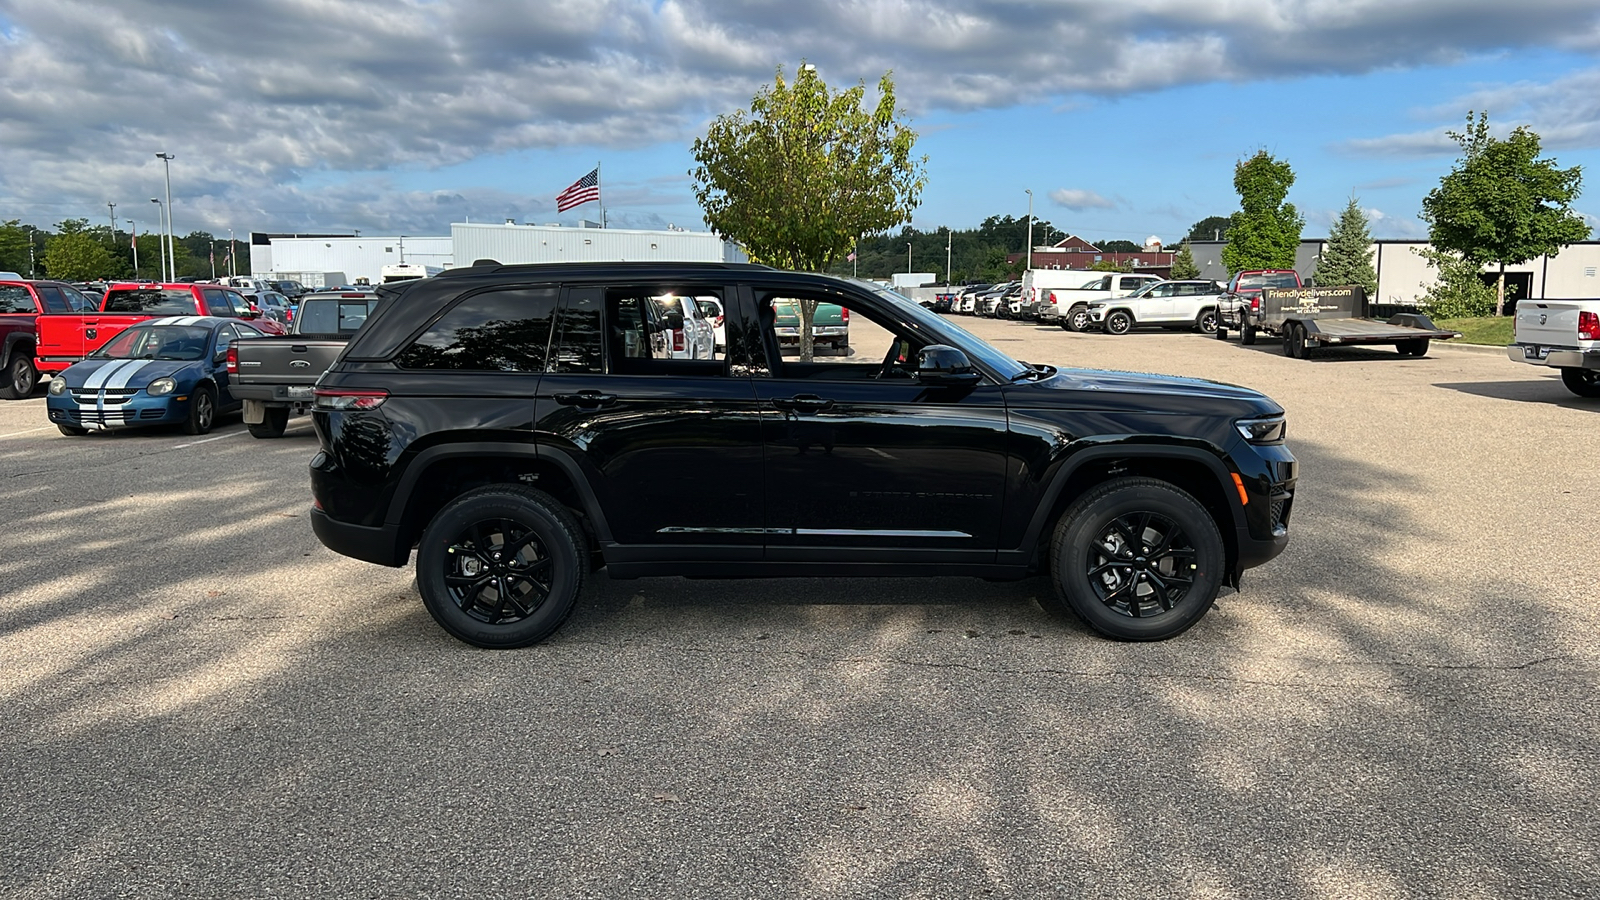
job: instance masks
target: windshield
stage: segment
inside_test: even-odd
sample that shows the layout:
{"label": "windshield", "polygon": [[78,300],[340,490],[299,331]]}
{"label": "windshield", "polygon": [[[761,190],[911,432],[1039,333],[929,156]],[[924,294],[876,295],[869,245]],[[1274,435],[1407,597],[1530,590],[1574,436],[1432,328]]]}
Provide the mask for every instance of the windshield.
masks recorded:
{"label": "windshield", "polygon": [[199,360],[204,356],[211,332],[207,327],[167,325],[163,326],[137,326],[123,331],[90,355],[90,359],[124,359]]}
{"label": "windshield", "polygon": [[924,329],[936,333],[954,333],[961,338],[960,348],[978,361],[995,371],[1002,379],[1013,380],[1029,371],[1028,367],[998,350],[946,318],[931,312],[916,302],[893,290],[876,284],[867,283],[878,297],[891,303],[904,318]]}

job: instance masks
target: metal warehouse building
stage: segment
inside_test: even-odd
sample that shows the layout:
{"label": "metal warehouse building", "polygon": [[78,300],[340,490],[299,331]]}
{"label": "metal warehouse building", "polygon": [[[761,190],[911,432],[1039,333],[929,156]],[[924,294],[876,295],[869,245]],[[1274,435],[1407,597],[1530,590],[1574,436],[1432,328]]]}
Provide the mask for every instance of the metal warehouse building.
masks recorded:
{"label": "metal warehouse building", "polygon": [[455,259],[458,265],[468,265],[478,259],[493,259],[504,264],[588,261],[635,261],[748,262],[748,257],[742,248],[709,232],[582,228],[507,224],[452,223],[451,227]]}
{"label": "metal warehouse building", "polygon": [[381,283],[381,267],[404,262],[445,268],[453,265],[454,257],[451,237],[273,234],[251,232],[250,264],[252,273],[342,272],[351,283],[363,278],[374,284]]}

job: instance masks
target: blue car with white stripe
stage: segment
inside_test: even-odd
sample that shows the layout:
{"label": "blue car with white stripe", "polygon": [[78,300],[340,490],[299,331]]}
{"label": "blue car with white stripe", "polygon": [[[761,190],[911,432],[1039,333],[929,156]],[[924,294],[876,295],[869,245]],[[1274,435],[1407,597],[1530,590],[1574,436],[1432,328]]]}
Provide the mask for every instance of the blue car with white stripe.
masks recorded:
{"label": "blue car with white stripe", "polygon": [[262,337],[264,333],[237,319],[200,316],[154,318],[127,328],[84,360],[70,366],[52,379],[47,396],[48,417],[64,435],[82,436],[92,429],[181,423],[191,435],[209,433],[218,415],[241,407],[229,390],[228,348],[235,339]]}

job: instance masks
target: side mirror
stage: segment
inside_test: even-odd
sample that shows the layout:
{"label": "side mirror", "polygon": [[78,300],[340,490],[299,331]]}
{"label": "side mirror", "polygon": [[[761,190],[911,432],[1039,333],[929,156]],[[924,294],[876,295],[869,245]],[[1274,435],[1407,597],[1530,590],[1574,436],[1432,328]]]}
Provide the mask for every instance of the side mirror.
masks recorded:
{"label": "side mirror", "polygon": [[933,386],[972,386],[978,383],[981,376],[973,368],[967,355],[961,350],[952,346],[934,344],[920,350],[917,359],[917,378],[921,384]]}

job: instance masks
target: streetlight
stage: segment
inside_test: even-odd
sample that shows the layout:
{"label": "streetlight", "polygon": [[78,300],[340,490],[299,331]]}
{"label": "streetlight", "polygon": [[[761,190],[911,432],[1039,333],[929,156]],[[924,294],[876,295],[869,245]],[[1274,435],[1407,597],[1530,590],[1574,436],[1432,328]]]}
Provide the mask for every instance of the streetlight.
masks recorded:
{"label": "streetlight", "polygon": [[36,227],[31,225],[26,225],[29,235],[28,250],[29,248],[29,276],[30,280],[36,278],[35,267],[35,255]]}
{"label": "streetlight", "polygon": [[1028,196],[1028,215],[1027,246],[1025,262],[1025,269],[1031,269],[1032,227],[1033,223],[1032,211],[1031,213],[1033,196],[1030,188],[1025,190]]}
{"label": "streetlight", "polygon": [[912,243],[908,241],[908,266],[907,273],[910,274],[912,269]]}
{"label": "streetlight", "polygon": [[162,283],[169,282],[167,275],[167,259],[163,242],[166,228],[165,206],[159,198],[151,198],[151,202],[158,205],[158,226],[162,229],[158,237],[158,254],[161,264]]}
{"label": "streetlight", "polygon": [[130,224],[131,234],[131,243],[133,262],[135,273],[135,281],[139,281],[139,268],[137,250],[137,229],[136,222],[132,219],[125,220]]}
{"label": "streetlight", "polygon": [[170,170],[170,161],[176,159],[174,155],[166,153],[156,153],[156,157],[163,160],[166,180],[166,200],[167,242],[167,255],[168,270],[172,277],[176,279],[174,238],[171,205]]}
{"label": "streetlight", "polygon": [[943,226],[947,234],[947,251],[946,282],[947,288],[952,284],[951,265],[952,232],[948,226]]}

